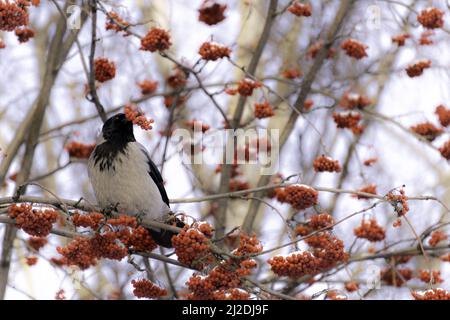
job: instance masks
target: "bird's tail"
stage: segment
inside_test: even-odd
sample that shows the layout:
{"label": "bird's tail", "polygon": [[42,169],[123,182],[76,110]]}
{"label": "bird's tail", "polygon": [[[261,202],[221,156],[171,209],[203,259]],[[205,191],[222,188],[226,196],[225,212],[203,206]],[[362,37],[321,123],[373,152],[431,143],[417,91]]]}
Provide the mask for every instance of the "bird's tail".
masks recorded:
{"label": "bird's tail", "polygon": [[[153,239],[157,244],[166,248],[173,248],[172,241],[171,241],[173,236],[177,234],[177,233],[169,230],[163,229],[156,230],[152,229],[148,228],[150,229],[147,229],[151,235]],[[167,224],[173,225],[179,228],[183,228],[185,225],[185,223],[181,221],[181,220],[177,218],[172,216],[170,220]]]}

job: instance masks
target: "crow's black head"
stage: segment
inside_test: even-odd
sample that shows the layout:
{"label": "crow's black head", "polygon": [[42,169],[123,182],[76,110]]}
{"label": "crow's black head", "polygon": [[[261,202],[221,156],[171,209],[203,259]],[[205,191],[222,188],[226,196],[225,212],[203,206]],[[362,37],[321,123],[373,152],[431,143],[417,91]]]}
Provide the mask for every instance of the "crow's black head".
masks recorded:
{"label": "crow's black head", "polygon": [[135,141],[133,130],[133,123],[126,118],[125,114],[119,113],[109,118],[104,124],[102,130],[102,134],[104,139],[108,141],[126,142]]}

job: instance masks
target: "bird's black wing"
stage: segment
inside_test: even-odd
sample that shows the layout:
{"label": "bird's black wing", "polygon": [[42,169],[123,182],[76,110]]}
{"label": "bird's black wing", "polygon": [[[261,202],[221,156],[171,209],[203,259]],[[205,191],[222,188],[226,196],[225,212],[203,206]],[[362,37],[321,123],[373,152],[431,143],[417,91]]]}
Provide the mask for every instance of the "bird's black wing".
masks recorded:
{"label": "bird's black wing", "polygon": [[149,166],[149,170],[148,172],[154,182],[158,188],[162,198],[165,203],[169,206],[169,201],[164,185],[163,179],[158,169],[150,157],[145,149],[142,149],[147,159],[147,162]]}

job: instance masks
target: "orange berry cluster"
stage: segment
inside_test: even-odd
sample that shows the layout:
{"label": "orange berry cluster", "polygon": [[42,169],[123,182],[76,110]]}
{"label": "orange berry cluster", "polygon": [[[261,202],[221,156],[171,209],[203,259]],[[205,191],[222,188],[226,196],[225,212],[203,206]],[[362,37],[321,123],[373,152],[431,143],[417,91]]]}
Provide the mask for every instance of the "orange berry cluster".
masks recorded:
{"label": "orange berry cluster", "polygon": [[444,281],[441,277],[440,278],[441,272],[439,271],[431,271],[431,272],[428,270],[419,270],[419,278],[422,282],[433,285],[441,283],[445,282]]}
{"label": "orange berry cluster", "polygon": [[431,236],[428,242],[428,243],[431,247],[435,247],[442,241],[444,241],[448,239],[448,236],[442,231],[438,230],[431,233]]}
{"label": "orange berry cluster", "polygon": [[90,229],[96,230],[99,228],[100,224],[104,219],[104,215],[100,213],[96,212],[91,212],[87,214],[83,214],[76,212],[71,216],[72,223],[73,223],[75,227],[79,227],[92,228]]}
{"label": "orange berry cluster", "polygon": [[308,17],[312,15],[312,8],[310,4],[309,3],[305,4],[302,3],[298,1],[297,0],[288,7],[288,11],[293,14],[300,17],[301,16]]}
{"label": "orange berry cluster", "polygon": [[166,107],[166,108],[170,108],[176,103],[175,107],[177,107],[183,105],[187,100],[187,96],[185,95],[180,95],[177,97],[174,95],[168,95],[164,97],[164,103]]}
{"label": "orange berry cluster", "polygon": [[109,12],[108,15],[108,19],[105,25],[106,30],[113,30],[117,33],[124,31],[124,36],[126,36],[130,35],[130,32],[125,30],[131,25],[129,23],[120,18],[118,14],[115,12]]}
{"label": "orange berry cluster", "polygon": [[[119,230],[116,234],[119,240],[127,247],[131,250],[139,252],[150,252],[154,250],[157,246],[156,242],[153,239],[147,229],[139,225],[137,228],[132,227]],[[127,225],[128,221],[121,225]]]}
{"label": "orange berry cluster", "polygon": [[431,61],[427,59],[422,59],[424,60],[420,60],[407,66],[406,71],[408,76],[412,78],[413,77],[421,76],[424,70],[431,67]]}
{"label": "orange berry cluster", "polygon": [[156,90],[158,86],[158,81],[144,80],[143,81],[138,83],[138,87],[139,86],[141,90],[141,94],[144,95],[153,94]]}
{"label": "orange berry cluster", "polygon": [[217,43],[211,42],[204,42],[201,46],[199,50],[199,54],[204,60],[215,61],[222,58],[227,57],[229,57],[231,53],[231,49],[226,46]]}
{"label": "orange berry cluster", "polygon": [[371,104],[372,102],[370,99],[363,95],[361,95],[354,93],[346,92],[343,96],[338,105],[346,109],[353,109],[357,108],[359,109],[363,109]]}
{"label": "orange berry cluster", "polygon": [[202,4],[199,10],[199,21],[203,22],[206,24],[210,25],[214,25],[219,23],[225,19],[224,13],[225,9],[226,11],[227,5],[222,5],[213,1],[205,0]]}
{"label": "orange berry cluster", "polygon": [[96,144],[85,144],[80,142],[74,141],[67,143],[64,147],[64,148],[68,153],[71,158],[84,159],[88,159],[95,148]]}
{"label": "orange berry cluster", "polygon": [[450,140],[449,140],[446,142],[438,149],[441,154],[445,159],[450,160]]}
{"label": "orange berry cluster", "polygon": [[358,283],[354,281],[349,281],[351,282],[346,282],[345,285],[345,289],[349,292],[353,292],[358,290],[359,289],[359,285]]}
{"label": "orange berry cluster", "polygon": [[376,220],[377,219],[370,219],[369,221],[363,220],[361,221],[361,225],[358,227],[354,229],[354,233],[357,238],[361,238],[366,239],[371,242],[375,242],[384,240],[386,236],[386,233],[384,228],[379,225],[378,224]]}
{"label": "orange berry cluster", "polygon": [[184,264],[198,270],[202,270],[207,265],[213,261],[209,244],[209,237],[199,230],[197,225],[195,223],[192,227],[185,226],[180,233],[172,238],[172,243],[179,261]]}
{"label": "orange berry cluster", "polygon": [[[321,41],[317,41],[319,42],[316,42],[308,48],[307,55],[309,57],[313,59],[314,59],[322,48],[323,46],[323,42]],[[330,48],[327,54],[326,58],[329,59],[333,58],[336,52],[336,49],[334,48]]]}
{"label": "orange berry cluster", "polygon": [[329,232],[321,232],[318,234],[310,237],[304,240],[312,249],[311,250],[314,256],[318,258],[318,266],[320,270],[326,270],[333,267],[341,262],[347,261],[349,255],[345,251],[344,245],[343,241],[334,236]]}
{"label": "orange berry cluster", "polygon": [[403,286],[403,284],[413,278],[413,271],[409,268],[397,268],[395,269],[389,268],[382,270],[380,274],[381,280],[385,282],[387,285],[399,287]]}
{"label": "orange berry cluster", "polygon": [[97,58],[94,60],[95,78],[96,80],[102,83],[110,80],[114,78],[116,74],[116,70],[115,63],[111,61],[106,58],[100,57],[101,58]]}
{"label": "orange berry cluster", "polygon": [[436,288],[434,289],[430,289],[426,291],[423,292],[413,291],[411,293],[415,300],[450,300],[450,292],[440,288]]}
{"label": "orange berry cluster", "polygon": [[240,191],[250,189],[250,186],[248,182],[237,179],[230,179],[229,185],[229,189],[231,192],[236,191]]}
{"label": "orange berry cluster", "polygon": [[185,86],[187,82],[186,74],[184,71],[177,67],[175,70],[173,74],[169,75],[169,76],[166,80],[168,85],[173,88],[176,89],[181,88]]}
{"label": "orange berry cluster", "polygon": [[[376,185],[374,184],[370,184],[368,185],[363,187],[357,190],[357,191],[367,193],[376,195],[377,193]],[[352,196],[355,197],[358,199],[370,199],[370,197],[363,195],[356,194]]]}
{"label": "orange berry cluster", "polygon": [[354,134],[360,134],[364,130],[364,126],[360,125],[359,122],[361,120],[361,116],[360,114],[356,112],[344,113],[338,113],[334,112],[333,114],[333,118],[337,126],[337,128],[346,128],[351,129]]}
{"label": "orange berry cluster", "polygon": [[334,160],[324,155],[320,156],[314,160],[313,165],[315,171],[318,172],[339,172],[341,171],[341,167],[338,160]]}
{"label": "orange berry cluster", "polygon": [[97,264],[98,259],[105,258],[117,260],[121,261],[128,253],[128,249],[116,241],[117,235],[112,232],[107,232],[103,234],[95,234],[93,238],[77,237],[74,239],[65,247],[57,247],[57,251],[62,257],[58,263],[62,265],[77,266],[83,270],[88,268]]}
{"label": "orange berry cluster", "polygon": [[347,39],[341,44],[341,48],[345,51],[347,55],[356,59],[361,59],[367,56],[366,49],[369,47],[356,40],[352,39]]}
{"label": "orange berry cluster", "polygon": [[210,129],[210,126],[207,124],[200,121],[198,121],[194,119],[190,120],[185,122],[188,127],[192,130],[194,131],[196,128],[200,128],[201,132],[204,133]]}
{"label": "orange berry cluster", "polygon": [[362,163],[366,166],[371,166],[377,162],[379,160],[375,157],[367,159]]}
{"label": "orange berry cluster", "polygon": [[27,244],[32,248],[37,251],[38,251],[48,243],[48,240],[44,237],[31,237],[27,240]]}
{"label": "orange berry cluster", "polygon": [[146,118],[144,113],[138,109],[135,105],[127,104],[124,108],[125,117],[130,121],[142,128],[144,130],[150,130],[152,129],[152,125],[155,121],[152,119],[148,119]]}
{"label": "orange berry cluster", "polygon": [[268,101],[264,101],[263,103],[255,103],[254,116],[259,119],[270,117],[271,117],[274,115],[274,111],[272,107],[270,105]]}
{"label": "orange berry cluster", "polygon": [[134,288],[133,293],[136,297],[141,298],[146,298],[153,299],[162,297],[167,295],[167,290],[163,288],[161,288],[152,282],[146,279],[141,279],[137,280],[132,280],[131,282]]}
{"label": "orange berry cluster", "polygon": [[411,127],[410,129],[417,134],[424,137],[425,138],[430,142],[434,141],[437,137],[443,133],[443,129],[441,128],[436,127],[435,125],[430,122],[424,122]]}
{"label": "orange berry cluster", "polygon": [[403,188],[399,190],[399,194],[394,194],[393,191],[392,191],[387,194],[387,198],[390,203],[394,208],[395,211],[399,217],[405,215],[409,210],[409,206],[407,202],[408,199]]}
{"label": "orange berry cluster", "polygon": [[170,35],[166,30],[159,28],[153,26],[148,32],[141,40],[141,45],[140,50],[151,51],[149,52],[162,51],[166,50],[171,46],[171,42]]}
{"label": "orange berry cluster", "polygon": [[299,210],[303,210],[313,206],[317,204],[318,200],[318,192],[314,189],[308,186],[302,185],[291,185],[282,189],[275,191],[277,196],[277,200],[281,202],[289,203],[294,209]]}
{"label": "orange berry cluster", "polygon": [[273,272],[279,276],[287,276],[293,278],[297,278],[301,277],[305,275],[314,275],[320,272],[318,258],[314,256],[311,252],[307,251],[301,252],[294,252],[285,257],[281,256],[276,256],[268,260],[268,264],[270,265]]}
{"label": "orange berry cluster", "polygon": [[22,43],[27,42],[29,39],[34,37],[34,32],[32,29],[26,28],[22,28],[24,29],[17,29],[15,30],[15,34],[17,37],[19,42]]}
{"label": "orange berry cluster", "polygon": [[135,216],[131,216],[123,214],[122,214],[115,218],[110,218],[106,220],[106,223],[112,226],[117,226],[115,227],[121,226],[125,226],[131,228],[137,228],[137,220]]}
{"label": "orange berry cluster", "polygon": [[10,218],[15,219],[15,223],[16,227],[21,229],[30,235],[40,237],[44,237],[48,235],[52,229],[52,225],[56,222],[58,217],[58,213],[54,210],[40,210],[32,209],[31,205],[24,204],[20,205],[12,204],[8,209],[8,214]]}
{"label": "orange berry cluster", "polygon": [[431,39],[430,40],[430,36],[434,35],[434,32],[430,30],[427,30],[422,33],[419,39],[419,44],[422,45],[431,45],[435,42]]}
{"label": "orange berry cluster", "polygon": [[[259,240],[254,236],[249,236],[241,233],[238,247],[231,252],[234,255],[244,259],[236,259],[232,258],[222,262],[211,270],[206,276],[201,276],[195,273],[186,283],[191,293],[187,295],[187,298],[192,299],[211,300],[224,298],[224,294],[233,292],[236,294],[241,290],[237,288],[241,285],[241,278],[250,274],[252,269],[257,267],[256,262],[252,259],[245,258],[245,256],[261,252],[263,248]],[[248,297],[243,290],[236,298],[239,296]]]}
{"label": "orange berry cluster", "polygon": [[258,81],[254,81],[248,78],[245,78],[238,83],[238,87],[237,90],[240,95],[245,96],[250,96],[253,94],[253,90],[262,86],[262,83]]}
{"label": "orange berry cluster", "polygon": [[218,290],[213,293],[213,300],[249,300],[251,295],[247,292],[241,289],[235,288],[231,288],[233,289],[222,290]]}
{"label": "orange berry cluster", "polygon": [[417,17],[418,22],[424,27],[428,29],[433,29],[440,28],[443,26],[444,22],[443,18],[444,14],[444,12],[434,7],[429,7],[429,8],[422,10],[418,16]]}
{"label": "orange berry cluster", "polygon": [[0,1],[0,30],[5,31],[12,31],[20,26],[24,26],[28,25],[29,21],[29,16],[26,7],[20,6],[16,3],[12,3],[8,1]]}
{"label": "orange berry cluster", "polygon": [[281,74],[284,78],[289,79],[295,79],[300,77],[303,75],[300,69],[298,68],[291,68],[284,70]]}
{"label": "orange berry cluster", "polygon": [[408,39],[412,36],[408,33],[404,33],[392,37],[392,42],[397,43],[398,46],[404,46],[405,44],[406,39]]}
{"label": "orange berry cluster", "polygon": [[440,123],[443,127],[448,127],[446,126],[450,125],[450,109],[447,109],[444,105],[440,105],[436,107],[435,112],[435,113],[438,117],[438,119]]}
{"label": "orange berry cluster", "polygon": [[38,262],[38,258],[34,256],[29,256],[31,257],[26,257],[26,263],[28,266],[32,266],[34,265]]}

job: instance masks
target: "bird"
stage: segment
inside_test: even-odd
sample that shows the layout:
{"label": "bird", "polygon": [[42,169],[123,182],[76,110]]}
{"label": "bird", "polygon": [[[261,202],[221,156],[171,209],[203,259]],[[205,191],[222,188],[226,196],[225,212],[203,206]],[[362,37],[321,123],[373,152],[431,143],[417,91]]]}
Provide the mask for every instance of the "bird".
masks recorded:
{"label": "bird", "polygon": [[[113,208],[119,212],[129,215],[147,218],[161,222],[165,222],[175,217],[169,205],[169,200],[160,171],[151,159],[145,147],[136,141],[133,131],[133,122],[127,119],[124,113],[118,113],[106,120],[103,125],[102,130],[97,139],[95,147],[88,160],[88,176],[99,206],[105,210]],[[167,248],[172,248],[171,238],[177,233],[165,229],[152,227],[147,229],[156,243]],[[182,228],[185,224],[179,219],[175,218],[176,226]]]}

